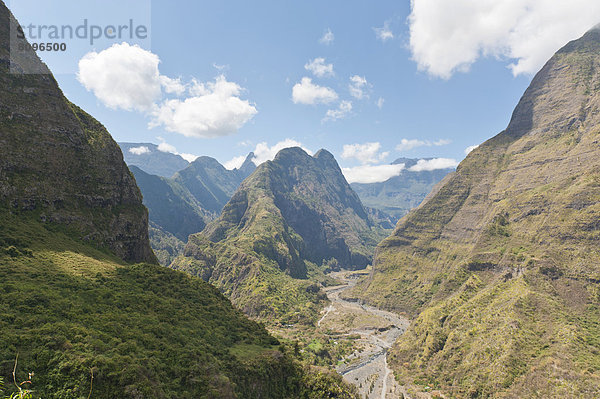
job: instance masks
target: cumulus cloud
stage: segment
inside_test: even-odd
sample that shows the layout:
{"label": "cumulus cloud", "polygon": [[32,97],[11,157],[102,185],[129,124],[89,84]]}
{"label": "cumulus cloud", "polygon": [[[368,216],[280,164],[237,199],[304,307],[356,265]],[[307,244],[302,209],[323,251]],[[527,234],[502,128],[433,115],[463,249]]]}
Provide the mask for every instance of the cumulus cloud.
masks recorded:
{"label": "cumulus cloud", "polygon": [[426,147],[437,146],[441,146],[446,145],[451,143],[451,140],[443,139],[439,139],[433,142],[428,140],[410,139],[401,139],[401,143],[396,146],[396,151],[407,151],[411,150],[415,148],[426,146]]}
{"label": "cumulus cloud", "polygon": [[128,150],[129,153],[136,155],[141,155],[146,154],[151,152],[149,148],[146,146],[141,146],[137,147],[133,147]]}
{"label": "cumulus cloud", "polygon": [[334,74],[333,68],[333,64],[325,64],[325,58],[319,57],[309,61],[308,63],[304,65],[304,68],[312,73],[316,76],[319,77],[333,76]]}
{"label": "cumulus cloud", "polygon": [[333,43],[335,37],[334,36],[334,35],[330,29],[327,29],[327,30],[319,40],[319,43],[326,45]]}
{"label": "cumulus cloud", "polygon": [[[193,80],[191,84],[184,84],[180,78],[174,79],[159,73],[160,60],[158,56],[135,45],[122,42],[100,52],[90,52],[83,56],[79,62],[78,80],[104,104],[112,109],[135,110],[145,113],[150,119],[149,127],[164,126],[166,130],[183,134],[189,137],[216,137],[234,133],[252,118],[257,112],[256,107],[248,101],[240,98],[242,88],[234,82],[228,82],[224,75],[218,76],[214,82],[203,83]],[[165,94],[171,94],[178,98],[165,99]]]}
{"label": "cumulus cloud", "polygon": [[369,96],[364,92],[368,87],[368,83],[365,77],[362,77],[358,75],[355,75],[350,78],[349,90],[351,95],[352,96],[357,99],[361,99]]}
{"label": "cumulus cloud", "polygon": [[239,97],[242,89],[237,83],[227,81],[224,75],[219,75],[214,82],[203,83],[194,81],[188,91],[191,97],[183,99],[170,99],[155,107],[152,112],[152,120],[148,127],[163,126],[167,131],[178,132],[188,137],[209,138],[233,134],[251,119],[257,112],[256,107],[247,100],[243,100]]}
{"label": "cumulus cloud", "polygon": [[110,108],[141,111],[148,110],[161,95],[161,79],[158,67],[160,61],[158,56],[137,46],[126,43],[116,44],[98,53],[94,51],[86,54],[79,60],[77,78],[88,91],[92,91],[101,102]]}
{"label": "cumulus cloud", "polygon": [[356,159],[363,164],[370,164],[379,162],[386,158],[389,154],[389,152],[380,152],[381,148],[381,144],[378,142],[368,142],[370,143],[358,144],[353,144],[343,145],[343,151],[341,157],[345,159]]}
{"label": "cumulus cloud", "polygon": [[246,158],[246,156],[241,155],[243,156],[237,156],[226,162],[223,165],[226,169],[231,170],[240,168],[243,164]]}
{"label": "cumulus cloud", "polygon": [[198,158],[198,156],[193,154],[185,153],[179,153],[176,149],[176,147],[163,141],[159,144],[157,149],[162,152],[169,153],[180,156],[184,159],[189,162],[192,162]]}
{"label": "cumulus cloud", "polygon": [[349,168],[342,168],[342,171],[348,183],[376,183],[385,181],[392,177],[400,175],[405,166],[404,164],[395,164],[391,165],[365,165]]}
{"label": "cumulus cloud", "polygon": [[352,102],[344,100],[345,101],[341,101],[337,109],[331,109],[327,111],[325,116],[321,122],[331,121],[335,121],[344,118],[351,113],[352,109]]}
{"label": "cumulus cloud", "polygon": [[380,97],[377,101],[377,103],[376,104],[379,109],[382,109],[383,106],[385,101],[384,98]]}
{"label": "cumulus cloud", "polygon": [[415,172],[426,171],[431,171],[441,169],[455,168],[458,164],[457,160],[446,158],[437,158],[428,160],[422,159],[416,161],[418,162],[407,170]]}
{"label": "cumulus cloud", "polygon": [[257,166],[267,161],[274,159],[277,153],[281,150],[285,148],[296,147],[300,147],[310,155],[313,155],[313,152],[305,147],[299,142],[295,140],[289,138],[279,142],[272,146],[269,146],[266,142],[258,143],[253,151],[255,156],[251,161]]}
{"label": "cumulus cloud", "polygon": [[383,42],[387,42],[386,41],[394,38],[394,34],[389,27],[389,22],[386,21],[383,27],[377,28],[373,28],[377,38]]}
{"label": "cumulus cloud", "polygon": [[335,101],[338,97],[337,93],[333,89],[312,83],[312,79],[308,77],[303,77],[300,83],[294,84],[292,91],[292,98],[294,103],[298,104],[309,104],[309,105],[322,103],[327,104]]}
{"label": "cumulus cloud", "polygon": [[467,147],[464,151],[465,155],[468,155],[470,152],[479,147],[479,145],[474,145]]}
{"label": "cumulus cloud", "polygon": [[177,95],[180,95],[184,93],[187,87],[182,83],[180,78],[174,79],[168,77],[161,74],[159,78],[161,83],[161,84],[166,93],[173,93]]}
{"label": "cumulus cloud", "polygon": [[512,0],[508,1],[486,0],[456,0],[451,2],[444,0],[412,0],[411,5],[411,13],[409,17],[410,47],[413,57],[420,69],[434,76],[448,79],[456,72],[466,72],[477,59],[488,56],[511,60],[509,66],[514,75],[535,73],[556,51],[570,40],[577,38],[598,23],[600,12],[600,3],[596,0],[573,0],[567,1],[545,0]]}

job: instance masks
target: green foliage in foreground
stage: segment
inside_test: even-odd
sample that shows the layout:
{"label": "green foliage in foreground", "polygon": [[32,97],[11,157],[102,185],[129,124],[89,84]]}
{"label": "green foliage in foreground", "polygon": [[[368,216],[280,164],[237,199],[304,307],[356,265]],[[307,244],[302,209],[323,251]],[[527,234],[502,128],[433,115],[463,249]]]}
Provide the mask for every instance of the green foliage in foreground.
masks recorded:
{"label": "green foliage in foreground", "polygon": [[[320,379],[293,359],[261,325],[248,319],[231,305],[216,289],[197,278],[155,265],[124,265],[119,260],[56,232],[52,233],[37,222],[27,221],[4,213],[0,217],[0,348],[0,374],[6,382],[12,379],[15,355],[19,353],[19,369],[24,373],[35,371],[34,398],[86,398],[90,390],[90,370],[94,374],[92,398],[176,397],[181,398],[309,398],[310,384]],[[318,397],[353,397],[327,394]],[[339,380],[339,389],[350,389]],[[6,251],[11,245],[16,251]]]}

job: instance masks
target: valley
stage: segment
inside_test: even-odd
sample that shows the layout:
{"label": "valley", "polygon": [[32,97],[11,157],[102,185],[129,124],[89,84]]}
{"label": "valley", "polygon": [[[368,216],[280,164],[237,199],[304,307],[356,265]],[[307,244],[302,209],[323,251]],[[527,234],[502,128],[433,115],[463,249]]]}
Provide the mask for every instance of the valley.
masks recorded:
{"label": "valley", "polygon": [[357,350],[348,356],[337,365],[336,371],[342,375],[346,381],[357,386],[362,397],[373,399],[397,398],[400,393],[404,394],[402,387],[397,384],[387,363],[387,352],[399,336],[404,333],[409,324],[409,320],[401,316],[366,305],[344,299],[340,295],[356,284],[357,279],[364,275],[364,272],[339,271],[329,275],[344,284],[326,288],[327,297],[332,302],[325,310],[317,326],[320,330],[334,332],[341,334],[359,336],[355,341]]}

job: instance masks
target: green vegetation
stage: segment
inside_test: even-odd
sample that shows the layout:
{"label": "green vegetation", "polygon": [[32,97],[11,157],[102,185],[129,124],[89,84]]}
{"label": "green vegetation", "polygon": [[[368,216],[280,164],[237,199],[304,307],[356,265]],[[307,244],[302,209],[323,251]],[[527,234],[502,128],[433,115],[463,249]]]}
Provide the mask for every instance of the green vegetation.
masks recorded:
{"label": "green vegetation", "polygon": [[599,309],[600,253],[597,248],[600,237],[600,120],[596,111],[600,106],[595,87],[600,83],[600,31],[596,30],[569,44],[555,55],[534,79],[515,110],[509,128],[473,151],[427,202],[400,221],[393,235],[382,242],[378,248],[373,275],[359,283],[352,294],[371,303],[411,315],[414,321],[392,350],[389,359],[397,377],[414,392],[438,389],[448,397],[467,398],[514,397],[600,397]]}
{"label": "green vegetation", "polygon": [[375,246],[382,237],[383,229],[373,226],[359,199],[346,182],[333,156],[322,149],[313,158],[299,148],[290,148],[281,151],[274,160],[263,164],[245,180],[223,210],[221,217],[209,224],[202,233],[190,236],[183,255],[175,260],[170,267],[199,276],[216,286],[246,313],[274,324],[314,323],[320,310],[325,304],[326,296],[320,289],[320,284],[331,284],[330,280],[324,274],[325,270],[340,266],[359,268],[369,264]]}
{"label": "green vegetation", "polygon": [[32,387],[35,398],[86,397],[90,389],[90,368],[94,373],[93,398],[111,398],[119,391],[121,397],[269,397],[312,398],[353,396],[313,396],[307,385],[318,387],[322,381],[331,379],[332,395],[344,392],[350,395],[352,390],[332,375],[327,376],[303,366],[272,337],[258,324],[249,320],[237,310],[214,288],[199,279],[156,265],[125,265],[119,259],[51,230],[34,221],[2,212],[0,219],[0,241],[3,250],[10,243],[19,253],[0,255],[0,348],[0,373],[6,381],[11,380],[15,354],[19,354],[19,369],[36,372]]}

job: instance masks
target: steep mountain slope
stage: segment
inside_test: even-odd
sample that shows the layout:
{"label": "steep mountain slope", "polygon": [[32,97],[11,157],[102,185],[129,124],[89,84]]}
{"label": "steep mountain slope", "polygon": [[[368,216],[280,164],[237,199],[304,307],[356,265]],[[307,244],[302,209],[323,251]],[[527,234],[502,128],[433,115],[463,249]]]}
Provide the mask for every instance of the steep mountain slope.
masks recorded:
{"label": "steep mountain slope", "polygon": [[[112,251],[126,261],[156,261],[148,242],[147,215],[139,190],[123,159],[120,149],[103,126],[64,97],[54,78],[34,53],[15,51],[21,55],[10,59],[8,10],[2,5],[0,33],[0,132],[0,207],[3,212],[28,213],[46,222],[59,224],[80,238]],[[9,72],[9,66],[15,71],[32,66],[47,73],[31,75]],[[23,59],[28,65],[18,64]]]}
{"label": "steep mountain slope", "polygon": [[190,237],[183,256],[175,260],[172,267],[198,275],[217,286],[248,314],[269,318],[291,317],[300,311],[301,317],[313,317],[316,313],[315,303],[324,298],[312,278],[321,264],[363,267],[369,263],[371,254],[378,237],[359,199],[345,180],[337,163],[331,154],[321,149],[313,158],[299,148],[288,148],[279,152],[274,160],[262,164],[240,187],[223,210],[221,217],[208,225],[203,232]]}
{"label": "steep mountain slope", "polygon": [[135,166],[129,166],[143,195],[143,203],[148,208],[150,225],[149,230],[150,243],[160,263],[165,266],[169,265],[176,256],[180,255],[189,235],[201,231],[205,226],[207,221],[211,220],[214,216],[203,209],[189,192],[171,179],[149,174]]}
{"label": "steep mountain slope", "polygon": [[255,168],[254,164],[250,161],[251,153],[241,169],[228,170],[215,159],[207,156],[199,157],[186,168],[173,176],[173,181],[188,190],[203,209],[216,215],[218,215],[237,189],[243,180],[251,174]]}
{"label": "steep mountain slope", "polygon": [[399,222],[393,235],[382,242],[377,250],[372,276],[357,287],[354,294],[370,303],[418,316],[408,331],[397,343],[390,358],[398,376],[405,383],[439,388],[447,395],[454,397],[598,397],[600,393],[600,256],[598,243],[600,235],[600,31],[594,30],[560,50],[535,77],[516,108],[506,130],[474,150],[422,205]]}
{"label": "steep mountain slope", "polygon": [[376,183],[352,183],[351,185],[365,206],[384,212],[396,218],[400,218],[411,210],[419,205],[436,184],[440,182],[447,174],[453,172],[454,168],[431,170],[422,170],[416,171],[409,168],[416,166],[419,159],[404,158],[400,158],[391,163],[394,164],[404,164],[405,168],[400,175],[392,177],[384,182]]}
{"label": "steep mountain slope", "polygon": [[149,174],[168,178],[173,176],[177,172],[187,167],[190,163],[179,155],[159,150],[157,145],[150,143],[130,143],[120,142],[119,145],[123,152],[124,160],[128,166],[135,166]]}
{"label": "steep mountain slope", "polygon": [[[226,203],[231,197],[240,184],[256,167],[252,161],[254,154],[250,153],[244,163],[239,169],[227,170],[215,159],[208,157],[200,157],[184,169],[175,174],[171,179],[150,174],[135,166],[130,166],[143,195],[143,202],[149,210],[150,230],[150,242],[162,265],[168,265],[177,255],[181,254],[184,245],[189,235],[201,231],[207,223],[217,217]],[[154,158],[150,164],[157,166]]]}
{"label": "steep mountain slope", "polygon": [[[248,319],[214,288],[199,279],[153,264],[129,264],[124,261],[156,261],[148,244],[147,213],[141,202],[141,196],[116,144],[100,124],[64,98],[53,77],[33,52],[23,56],[34,70],[47,73],[25,75],[18,72],[21,64],[13,64],[13,73],[8,73],[8,21],[12,16],[4,4],[0,3],[0,82],[0,142],[1,205],[0,213],[0,381],[10,381],[15,368],[18,381],[33,380],[34,398],[308,398],[335,397],[353,399],[356,395],[337,376],[303,367],[260,325]],[[12,384],[1,388],[10,397],[20,397]]]}

